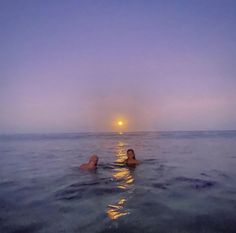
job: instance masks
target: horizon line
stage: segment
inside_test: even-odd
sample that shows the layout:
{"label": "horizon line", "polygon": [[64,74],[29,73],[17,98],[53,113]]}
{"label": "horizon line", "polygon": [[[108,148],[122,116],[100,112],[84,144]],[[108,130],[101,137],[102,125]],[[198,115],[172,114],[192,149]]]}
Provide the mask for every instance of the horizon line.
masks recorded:
{"label": "horizon line", "polygon": [[130,133],[145,133],[170,132],[210,132],[229,131],[236,131],[236,129],[208,129],[210,130],[204,129],[197,130],[199,129],[195,130],[146,130],[128,131],[88,131],[80,131],[72,132],[74,131],[67,132],[63,131],[59,132],[20,132],[10,133],[12,132],[6,133],[0,133],[0,136],[15,135],[24,135],[28,134],[37,135],[48,134],[46,135],[59,134],[87,134],[91,133],[96,134],[121,134],[119,135]]}

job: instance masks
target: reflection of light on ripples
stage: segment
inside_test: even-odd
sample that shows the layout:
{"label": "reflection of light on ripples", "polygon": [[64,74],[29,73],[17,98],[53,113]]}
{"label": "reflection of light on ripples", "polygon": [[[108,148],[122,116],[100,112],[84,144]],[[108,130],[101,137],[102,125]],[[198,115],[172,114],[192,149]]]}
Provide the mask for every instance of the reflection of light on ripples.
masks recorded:
{"label": "reflection of light on ripples", "polygon": [[121,180],[121,182],[117,187],[122,189],[126,189],[128,186],[134,182],[134,179],[129,169],[124,167],[123,168],[119,168],[115,169],[115,174],[114,172],[113,177],[117,179],[117,180]]}
{"label": "reflection of light on ripples", "polygon": [[113,204],[108,205],[108,207],[107,214],[110,219],[115,220],[122,216],[124,216],[128,214],[129,214],[129,212],[125,210],[123,210],[125,202],[126,202],[126,199],[125,198],[121,198],[117,203],[118,204],[115,204],[111,205]]}
{"label": "reflection of light on ripples", "polygon": [[[125,190],[129,188],[134,182],[134,178],[130,170],[126,167],[120,167],[118,168],[114,168],[114,173],[111,175],[117,180],[121,182],[116,186],[119,188]],[[129,211],[124,209],[124,206],[127,200],[123,196],[119,201],[114,204],[110,204],[108,205],[107,214],[110,219],[115,220],[119,218],[128,214],[129,214]],[[122,163],[122,165],[127,158],[124,146],[124,143],[120,142],[118,142],[118,147],[116,155],[116,162],[118,163]]]}
{"label": "reflection of light on ripples", "polygon": [[123,163],[127,158],[126,153],[124,146],[124,143],[120,141],[119,140],[118,145],[116,156],[117,157],[115,162],[119,163]]}

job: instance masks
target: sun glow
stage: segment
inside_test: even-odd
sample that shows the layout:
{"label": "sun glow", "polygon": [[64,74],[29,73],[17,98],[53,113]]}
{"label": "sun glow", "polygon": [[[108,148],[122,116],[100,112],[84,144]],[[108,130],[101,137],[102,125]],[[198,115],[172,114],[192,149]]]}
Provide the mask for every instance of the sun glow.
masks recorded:
{"label": "sun glow", "polygon": [[129,126],[127,117],[121,116],[114,116],[113,120],[111,122],[111,129],[116,132],[120,134],[122,134],[128,130],[128,126]]}
{"label": "sun glow", "polygon": [[116,123],[120,126],[122,126],[124,124],[123,121],[121,121],[121,120]]}

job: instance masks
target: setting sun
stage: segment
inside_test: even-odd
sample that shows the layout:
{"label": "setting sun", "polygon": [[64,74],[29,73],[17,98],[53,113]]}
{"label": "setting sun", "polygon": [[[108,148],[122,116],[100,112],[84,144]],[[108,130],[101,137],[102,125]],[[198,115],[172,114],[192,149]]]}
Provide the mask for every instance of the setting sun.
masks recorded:
{"label": "setting sun", "polygon": [[120,126],[124,125],[123,124],[123,121],[119,121],[116,123]]}
{"label": "setting sun", "polygon": [[112,121],[111,122],[112,131],[118,132],[119,133],[123,133],[127,131],[128,131],[129,127],[129,120],[128,116],[120,115],[115,115]]}

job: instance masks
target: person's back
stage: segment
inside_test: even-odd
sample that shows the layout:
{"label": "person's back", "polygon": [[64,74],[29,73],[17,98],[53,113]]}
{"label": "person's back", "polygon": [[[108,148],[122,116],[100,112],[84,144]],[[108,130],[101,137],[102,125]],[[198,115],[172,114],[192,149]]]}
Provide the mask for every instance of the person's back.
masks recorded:
{"label": "person's back", "polygon": [[80,168],[80,169],[85,170],[93,170],[97,168],[98,160],[98,156],[96,155],[94,155],[90,157],[89,162],[81,165]]}

